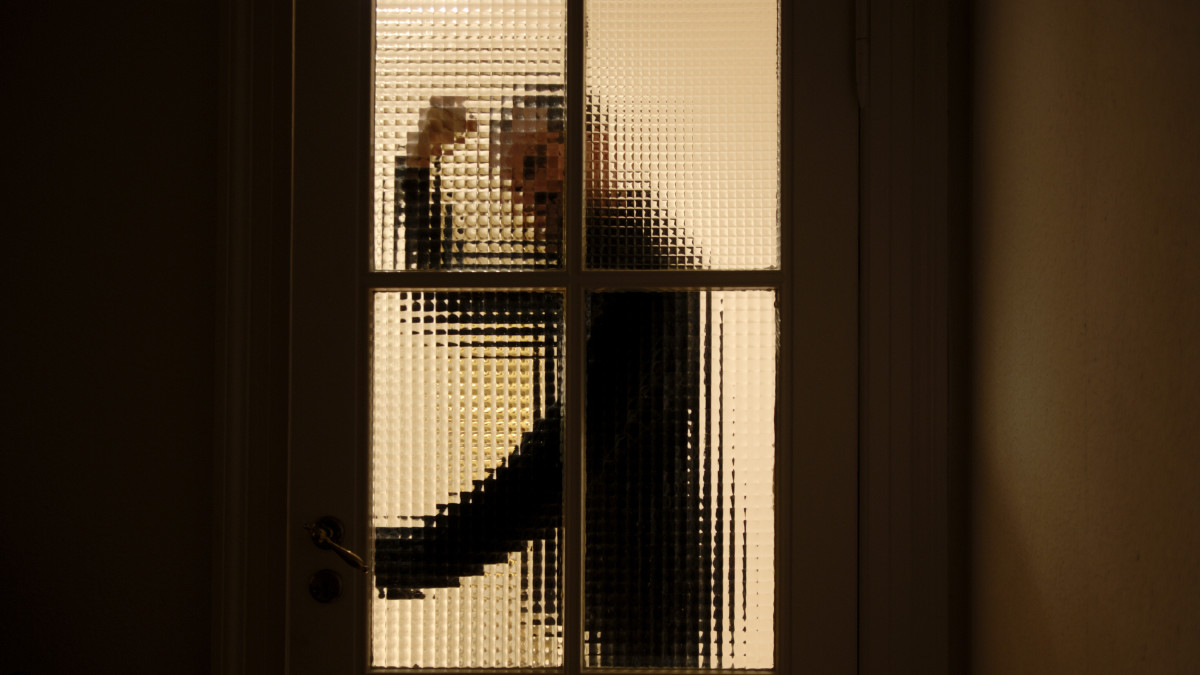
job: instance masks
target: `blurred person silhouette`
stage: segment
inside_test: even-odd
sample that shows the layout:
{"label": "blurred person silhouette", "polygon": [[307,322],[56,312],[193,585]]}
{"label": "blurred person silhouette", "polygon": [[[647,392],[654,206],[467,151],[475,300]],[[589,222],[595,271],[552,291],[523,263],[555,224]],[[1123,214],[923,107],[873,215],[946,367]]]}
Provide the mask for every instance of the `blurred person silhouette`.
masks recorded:
{"label": "blurred person silhouette", "polygon": [[[705,419],[705,406],[720,400],[700,366],[715,358],[701,336],[711,333],[713,317],[704,311],[697,292],[593,293],[587,309],[586,385],[584,611],[585,647],[592,665],[699,667],[717,665],[730,645],[732,627],[744,611],[727,591],[740,582],[730,561],[737,551],[720,513],[734,486],[724,484],[720,450],[694,447]],[[424,597],[431,589],[453,587],[536,541],[544,554],[533,561],[549,579],[552,591],[530,599],[552,615],[558,608],[559,567],[553,542],[563,523],[562,400],[550,386],[545,418],[538,419],[500,467],[418,526],[376,528],[375,579],[381,596],[399,600]],[[469,269],[481,266],[456,222],[455,206],[448,204],[440,171],[481,127],[463,97],[432,97],[396,166],[396,238],[405,269]],[[535,229],[515,238],[536,243],[514,266],[560,264],[564,178],[564,120],[561,90],[513,97],[502,114],[488,124],[488,172],[499,177],[500,190]],[[601,115],[590,115],[585,142],[586,251],[589,260],[621,260],[627,268],[669,268],[686,247],[661,235],[669,220],[648,181],[615,183],[608,128]],[[545,323],[529,329],[544,337],[561,330],[561,305],[548,304],[528,310]],[[487,303],[499,295],[456,302]],[[447,306],[455,301],[443,293],[437,300]]]}

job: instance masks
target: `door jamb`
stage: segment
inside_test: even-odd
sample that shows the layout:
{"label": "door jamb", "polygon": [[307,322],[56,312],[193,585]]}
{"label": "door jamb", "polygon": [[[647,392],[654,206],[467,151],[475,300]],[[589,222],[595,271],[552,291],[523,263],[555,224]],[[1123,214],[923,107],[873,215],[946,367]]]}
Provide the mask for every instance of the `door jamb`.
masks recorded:
{"label": "door jamb", "polygon": [[291,192],[291,30],[293,6],[291,0],[223,0],[221,4],[220,41],[221,109],[219,190],[221,211],[218,223],[216,373],[219,379],[214,404],[214,512],[212,612],[212,673],[286,673],[286,508],[288,453],[288,336]]}
{"label": "door jamb", "polygon": [[860,246],[859,673],[966,673],[970,631],[967,623],[966,482],[969,369],[969,179],[968,145],[969,3],[961,0],[859,0],[858,37],[862,144]]}

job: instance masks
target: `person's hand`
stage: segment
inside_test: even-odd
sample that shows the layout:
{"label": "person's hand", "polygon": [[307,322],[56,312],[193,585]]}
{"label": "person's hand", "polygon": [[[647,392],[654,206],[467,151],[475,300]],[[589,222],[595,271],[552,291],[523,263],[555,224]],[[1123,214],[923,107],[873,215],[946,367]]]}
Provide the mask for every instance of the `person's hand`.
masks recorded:
{"label": "person's hand", "polygon": [[471,119],[465,105],[466,97],[450,96],[432,96],[428,107],[421,110],[417,132],[409,132],[406,149],[406,164],[410,167],[428,168],[433,158],[442,154],[444,146],[454,143],[466,133],[477,130],[477,123]]}

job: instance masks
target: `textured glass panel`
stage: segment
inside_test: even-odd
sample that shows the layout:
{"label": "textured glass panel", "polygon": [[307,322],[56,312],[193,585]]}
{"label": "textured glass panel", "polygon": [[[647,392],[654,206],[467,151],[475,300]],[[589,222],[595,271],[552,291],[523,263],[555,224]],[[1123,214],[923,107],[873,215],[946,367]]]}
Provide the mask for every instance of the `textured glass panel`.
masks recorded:
{"label": "textured glass panel", "polygon": [[372,353],[372,523],[375,529],[374,581],[378,597],[371,602],[372,662],[375,667],[530,667],[562,664],[562,638],[559,617],[559,532],[562,520],[561,443],[562,295],[542,292],[390,292],[375,293]]}
{"label": "textured glass panel", "polygon": [[452,0],[429,2],[378,0],[376,11],[374,142],[374,269],[521,268],[559,266],[561,258],[562,137],[565,39],[565,0]]}
{"label": "textured glass panel", "polygon": [[588,0],[586,62],[587,187],[586,260],[591,268],[728,269],[762,269],[778,267],[779,116],[777,14],[776,0],[659,0]]}
{"label": "textured glass panel", "polygon": [[774,292],[767,291],[591,293],[588,303],[586,397],[585,664],[592,666],[734,668],[768,668],[773,666],[774,583],[774,432],[777,326]]}

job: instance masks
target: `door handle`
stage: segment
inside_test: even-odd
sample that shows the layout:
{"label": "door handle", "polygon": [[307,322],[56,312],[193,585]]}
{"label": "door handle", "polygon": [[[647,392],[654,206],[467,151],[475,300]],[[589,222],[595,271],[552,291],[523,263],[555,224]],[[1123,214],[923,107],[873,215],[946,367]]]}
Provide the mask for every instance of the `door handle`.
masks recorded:
{"label": "door handle", "polygon": [[316,522],[305,526],[314,544],[319,548],[327,550],[332,550],[347,564],[365,574],[370,572],[369,566],[363,561],[362,557],[340,544],[343,537],[344,527],[338,519],[330,516],[324,516]]}

